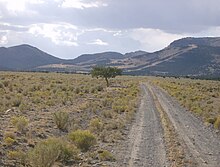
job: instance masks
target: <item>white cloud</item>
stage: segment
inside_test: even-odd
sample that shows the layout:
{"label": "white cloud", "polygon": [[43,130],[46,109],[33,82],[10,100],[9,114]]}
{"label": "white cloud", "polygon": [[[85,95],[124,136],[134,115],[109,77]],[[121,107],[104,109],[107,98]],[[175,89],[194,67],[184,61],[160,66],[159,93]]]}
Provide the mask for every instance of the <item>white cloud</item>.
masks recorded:
{"label": "white cloud", "polygon": [[75,8],[79,9],[92,8],[104,7],[108,5],[107,4],[102,2],[103,1],[84,2],[86,1],[84,0],[85,1],[81,0],[64,0],[61,6],[61,7],[66,8]]}
{"label": "white cloud", "polygon": [[108,33],[116,33],[121,31],[112,30],[103,28],[90,28],[88,29],[88,28],[84,30],[88,32],[93,32],[97,31],[101,32],[100,31]]}
{"label": "white cloud", "polygon": [[216,26],[218,27],[209,27],[208,29],[200,31],[200,32],[194,34],[190,34],[193,36],[196,37],[205,37],[203,36],[208,37],[214,37],[218,36],[219,38],[220,34],[220,26]]}
{"label": "white cloud", "polygon": [[27,30],[27,27],[25,26],[13,24],[13,25],[9,23],[4,22],[0,22],[0,29],[3,30],[8,31],[13,30],[18,32],[22,31],[23,32]]}
{"label": "white cloud", "polygon": [[8,42],[8,40],[6,36],[2,36],[1,38],[0,36],[0,44],[3,45],[7,44]]}
{"label": "white cloud", "polygon": [[55,44],[59,45],[63,46],[61,45],[66,46],[79,46],[77,42],[69,41],[63,41],[57,40],[56,39]]}
{"label": "white cloud", "polygon": [[21,12],[25,12],[23,11],[28,10],[26,6],[28,5],[26,4],[42,4],[45,2],[42,0],[0,0],[0,3],[5,6],[8,11],[12,12],[12,14],[15,14]]}
{"label": "white cloud", "polygon": [[25,11],[26,7],[25,9],[25,1],[21,0],[23,1],[15,1],[10,0],[3,2],[6,3],[6,9],[9,11],[14,12],[18,12]]}
{"label": "white cloud", "polygon": [[124,32],[124,33],[129,36],[134,40],[138,41],[140,45],[140,47],[139,49],[145,50],[149,52],[157,51],[167,46],[172,42],[175,40],[180,39],[186,37],[213,37],[220,36],[220,27],[209,27],[211,28],[194,33],[190,33],[178,34],[168,33],[159,29],[141,28],[137,29],[133,29],[127,32],[128,33]]}
{"label": "white cloud", "polygon": [[98,45],[105,46],[110,45],[108,43],[101,40],[101,39],[98,39],[94,40],[91,42],[87,44],[94,45]]}
{"label": "white cloud", "polygon": [[129,32],[129,36],[140,43],[140,49],[152,52],[157,50],[162,49],[167,46],[173,41],[177,39],[185,37],[187,35],[175,34],[167,33],[163,31],[158,29],[140,28],[138,29],[134,29]]}
{"label": "white cloud", "polygon": [[40,24],[35,24],[31,25],[28,32],[36,36],[44,36],[42,37],[51,39],[52,42],[57,45],[78,46],[77,39],[80,30],[77,29],[77,27],[71,24],[65,23],[47,24],[42,23]]}
{"label": "white cloud", "polygon": [[122,36],[122,31],[118,31],[114,33],[113,36],[116,36],[114,37],[118,36]]}

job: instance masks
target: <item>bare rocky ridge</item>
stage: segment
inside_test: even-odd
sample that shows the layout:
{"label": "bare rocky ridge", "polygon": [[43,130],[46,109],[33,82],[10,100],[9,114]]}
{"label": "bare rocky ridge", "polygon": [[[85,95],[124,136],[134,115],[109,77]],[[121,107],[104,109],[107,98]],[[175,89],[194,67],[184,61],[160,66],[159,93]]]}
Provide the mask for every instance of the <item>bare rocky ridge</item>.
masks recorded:
{"label": "bare rocky ridge", "polygon": [[[209,127],[205,126],[201,120],[182,107],[163,90],[153,85],[147,84],[141,84],[142,92],[142,97],[140,107],[127,139],[120,154],[121,156],[118,160],[118,166],[136,167],[143,167],[152,166],[156,167],[175,166],[181,167],[185,166],[187,167],[191,166],[208,167],[218,167],[220,163],[220,136]],[[168,130],[161,116],[161,111],[159,111],[158,104],[160,106],[162,111],[166,117],[169,128]],[[172,134],[165,131],[173,131],[174,136],[166,136]],[[122,155],[125,155],[124,159],[122,159]],[[169,154],[171,150],[173,153]]]}

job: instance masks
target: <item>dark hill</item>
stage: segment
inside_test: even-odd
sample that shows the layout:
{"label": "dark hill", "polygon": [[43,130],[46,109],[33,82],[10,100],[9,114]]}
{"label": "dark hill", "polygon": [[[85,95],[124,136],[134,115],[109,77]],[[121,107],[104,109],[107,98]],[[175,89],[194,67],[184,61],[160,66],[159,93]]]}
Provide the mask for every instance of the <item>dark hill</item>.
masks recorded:
{"label": "dark hill", "polygon": [[101,53],[89,54],[84,54],[72,60],[66,61],[70,64],[78,64],[83,65],[90,64],[105,65],[105,64],[110,62],[113,59],[124,59],[123,54],[116,52],[105,52]]}
{"label": "dark hill", "polygon": [[170,46],[177,47],[185,47],[190,45],[203,46],[207,46],[220,47],[220,38],[214,38],[210,37],[202,38],[196,38],[189,37],[181,39],[175,41],[170,44]]}
{"label": "dark hill", "polygon": [[20,46],[16,46],[7,48],[4,47],[0,48],[0,67],[3,67],[3,69],[20,70],[30,70],[33,68],[44,65],[50,64],[54,64],[61,63],[62,60],[53,56],[50,55],[36,48],[29,45],[18,45]]}

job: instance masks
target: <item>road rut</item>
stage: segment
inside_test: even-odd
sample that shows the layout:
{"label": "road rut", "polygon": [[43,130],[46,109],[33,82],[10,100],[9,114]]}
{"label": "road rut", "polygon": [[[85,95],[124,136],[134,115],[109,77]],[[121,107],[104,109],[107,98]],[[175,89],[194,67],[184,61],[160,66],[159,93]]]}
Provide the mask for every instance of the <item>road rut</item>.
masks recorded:
{"label": "road rut", "polygon": [[[203,122],[178,104],[176,100],[175,100],[163,90],[154,85],[147,83],[141,85],[142,95],[141,103],[135,120],[129,134],[127,149],[125,155],[124,161],[122,166],[135,167],[145,167],[152,166],[156,167],[175,166],[183,166],[216,167],[220,167],[220,137],[209,127],[205,126]],[[179,157],[183,160],[178,163],[170,161],[178,161],[174,159],[170,159],[169,150],[176,150],[177,153],[182,151],[183,153]],[[177,146],[170,146],[169,135],[167,139],[167,134],[173,134],[174,141]],[[167,129],[162,120],[164,116],[165,118],[170,125],[169,125],[168,131],[173,131],[173,133],[166,133]],[[171,149],[168,147],[174,147]]]}
{"label": "road rut", "polygon": [[220,167],[220,137],[209,127],[205,126],[203,122],[188,111],[182,107],[163,90],[155,86],[151,86],[152,91],[156,96],[161,106],[168,116],[177,133],[180,140],[185,147],[185,154],[191,154],[199,167]]}
{"label": "road rut", "polygon": [[126,166],[131,167],[139,167],[143,166],[146,167],[150,166],[159,167],[167,166],[166,158],[166,154],[163,136],[163,129],[160,121],[159,114],[154,104],[154,102],[152,96],[151,96],[149,91],[146,86],[142,84],[141,86],[142,92],[142,97],[141,102],[136,120],[131,129],[129,136],[129,145],[130,151],[129,149],[130,154],[127,158],[126,156],[125,162],[128,162]]}

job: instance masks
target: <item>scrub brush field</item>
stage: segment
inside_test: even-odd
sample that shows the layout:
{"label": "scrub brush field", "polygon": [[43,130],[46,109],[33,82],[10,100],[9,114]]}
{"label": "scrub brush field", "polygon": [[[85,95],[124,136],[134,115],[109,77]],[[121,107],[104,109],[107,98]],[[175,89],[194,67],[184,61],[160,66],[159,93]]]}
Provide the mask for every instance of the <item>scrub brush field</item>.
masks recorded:
{"label": "scrub brush field", "polygon": [[124,129],[128,128],[134,117],[138,105],[139,87],[139,82],[144,79],[140,77],[128,77],[124,76],[110,79],[110,87],[106,87],[106,82],[102,79],[97,79],[87,75],[62,74],[54,73],[26,73],[0,72],[0,154],[1,158],[0,162],[0,166],[31,166],[35,167],[64,166],[93,166],[91,165],[106,166],[118,160],[115,151],[125,137]]}
{"label": "scrub brush field", "polygon": [[120,76],[109,79],[108,88],[104,78],[93,78],[89,75],[49,73],[0,72],[0,166],[18,167],[22,166],[35,167],[75,167],[79,166],[86,167],[116,167],[120,166],[135,167],[143,166],[147,167],[176,166],[180,167],[189,166],[218,166],[220,150],[219,138],[220,118],[220,82],[216,81],[175,78]]}

